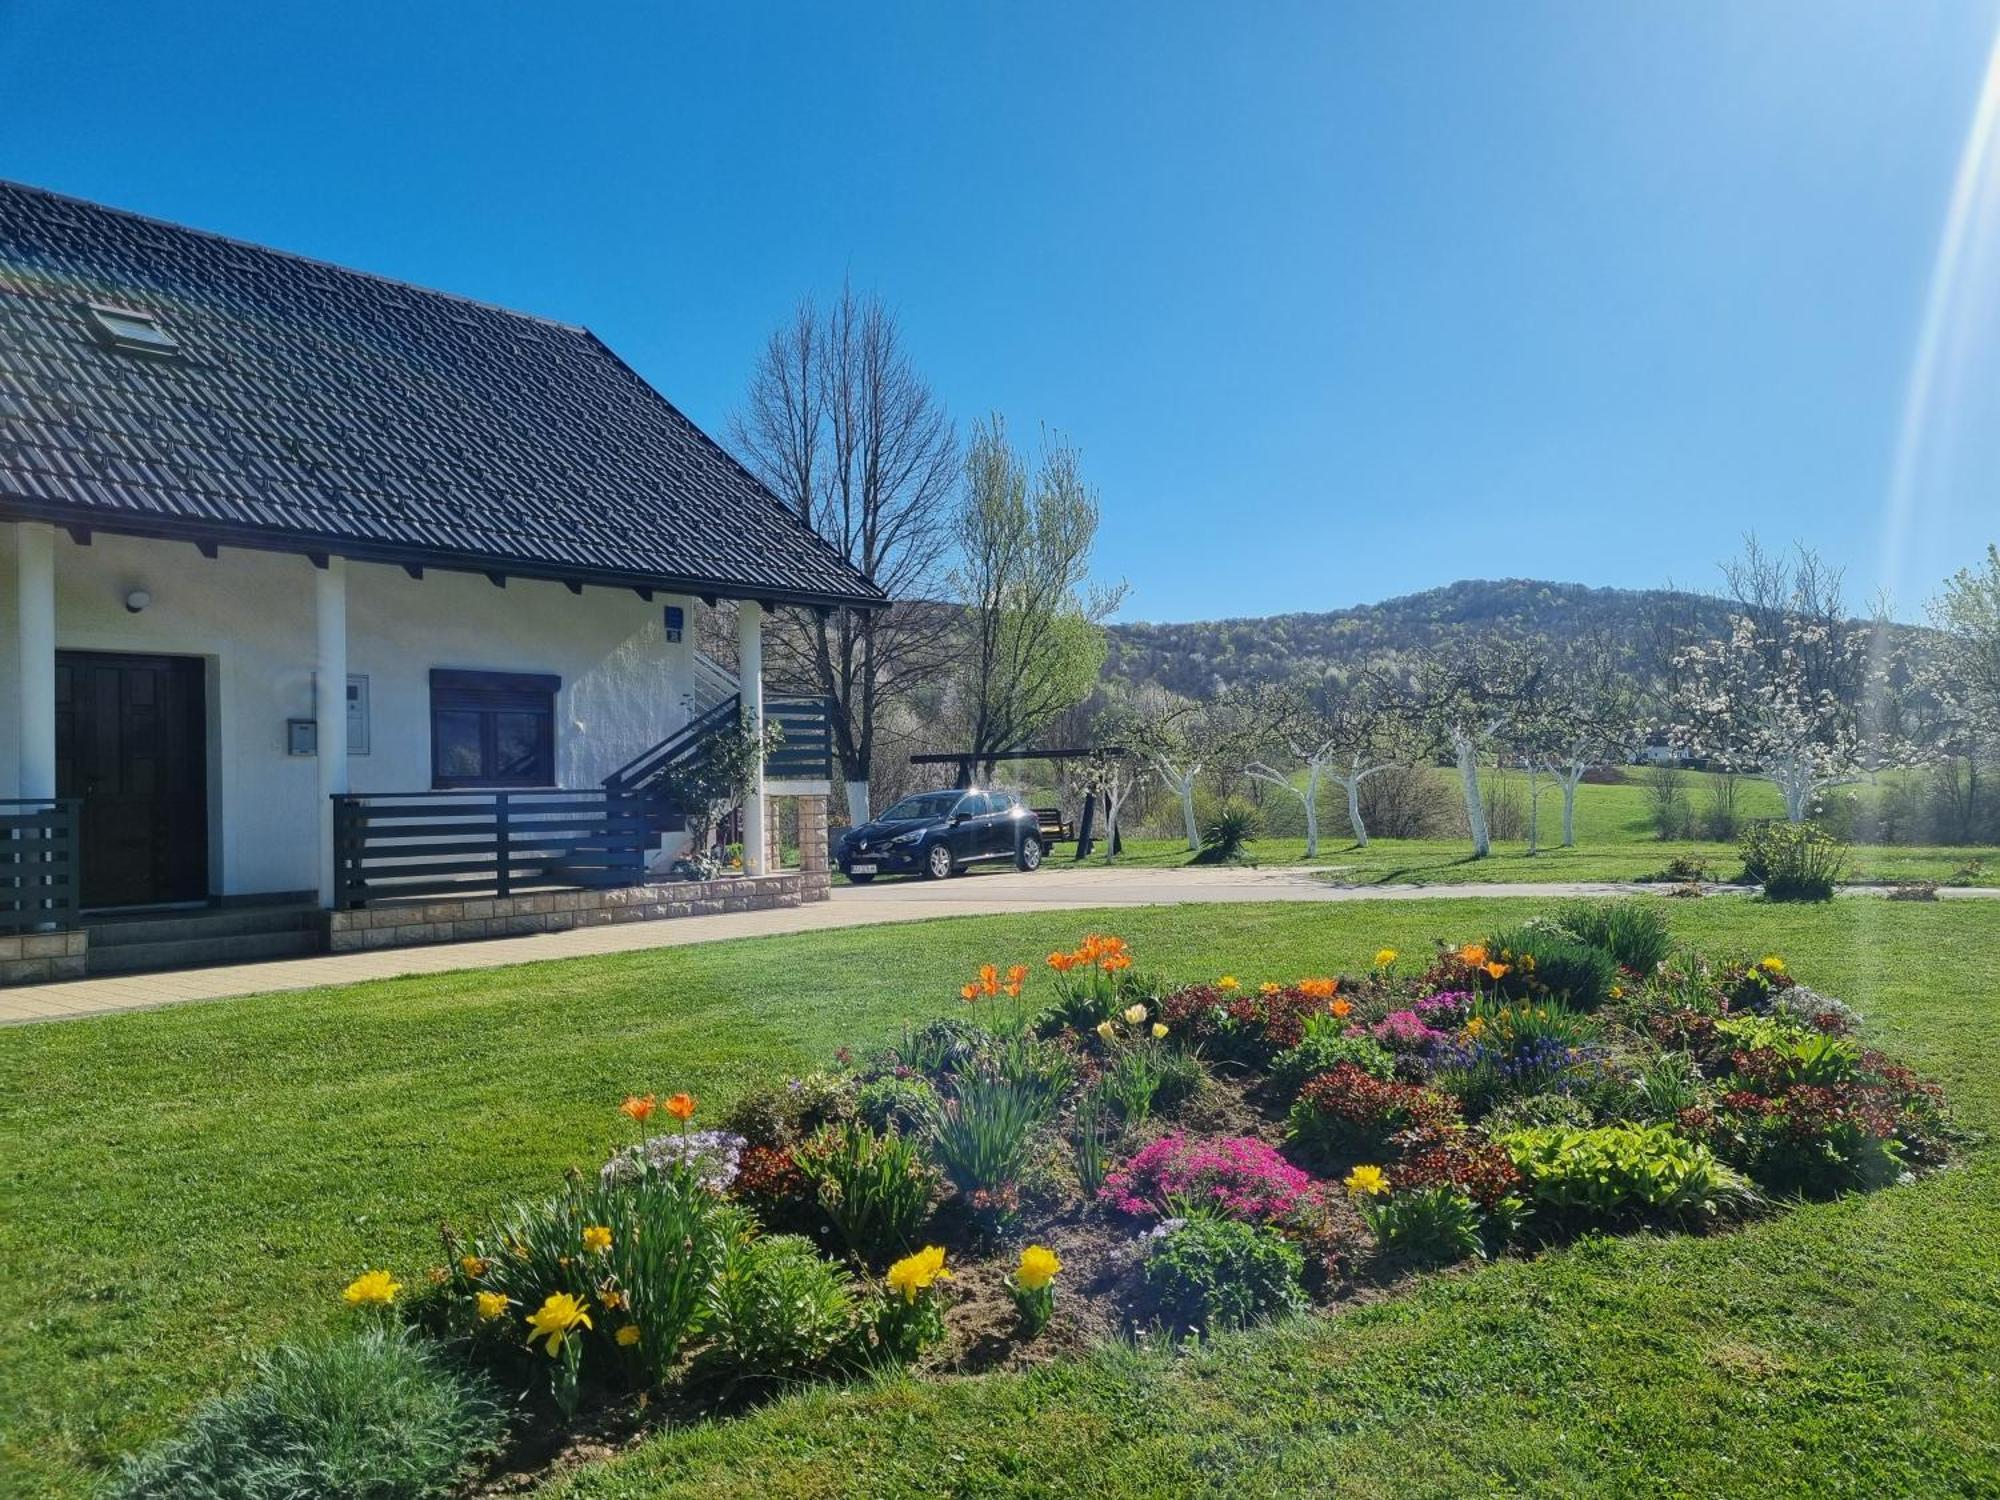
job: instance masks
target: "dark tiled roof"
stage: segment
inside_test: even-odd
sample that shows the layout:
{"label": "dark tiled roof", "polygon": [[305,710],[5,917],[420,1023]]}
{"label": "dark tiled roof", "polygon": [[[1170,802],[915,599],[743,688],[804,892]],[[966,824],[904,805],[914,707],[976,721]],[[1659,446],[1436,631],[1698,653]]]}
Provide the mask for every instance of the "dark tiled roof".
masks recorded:
{"label": "dark tiled roof", "polygon": [[[586,331],[0,181],[0,512],[167,537],[339,553],[352,557],[805,603],[878,602],[881,594],[684,416]],[[95,300],[155,313],[183,351],[168,359],[111,348],[96,335],[84,307]]]}

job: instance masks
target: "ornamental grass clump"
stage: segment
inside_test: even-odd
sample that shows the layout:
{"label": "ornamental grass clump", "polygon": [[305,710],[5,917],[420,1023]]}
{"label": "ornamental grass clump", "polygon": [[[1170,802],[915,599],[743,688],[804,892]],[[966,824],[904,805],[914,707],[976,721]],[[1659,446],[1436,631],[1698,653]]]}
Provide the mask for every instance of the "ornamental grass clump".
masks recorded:
{"label": "ornamental grass clump", "polygon": [[127,1462],[106,1489],[111,1500],[299,1500],[303,1497],[357,1496],[375,1500],[438,1500],[458,1493],[506,1438],[509,1413],[491,1380],[460,1368],[439,1345],[411,1329],[378,1323],[344,1335],[280,1347],[260,1357],[245,1385],[202,1406],[177,1436]]}
{"label": "ornamental grass clump", "polygon": [[1052,1103],[1038,1088],[975,1070],[955,1077],[948,1093],[932,1111],[927,1142],[949,1178],[965,1195],[982,1194],[982,1203],[996,1207],[1011,1206],[1028,1156],[1032,1131],[1045,1119]]}
{"label": "ornamental grass clump", "polygon": [[1289,1219],[1313,1190],[1313,1179],[1263,1142],[1247,1137],[1200,1139],[1173,1133],[1143,1146],[1127,1166],[1106,1178],[1104,1195],[1113,1206],[1127,1214],[1185,1217],[1204,1212],[1257,1223]]}
{"label": "ornamental grass clump", "polygon": [[1652,901],[1635,899],[1595,902],[1570,902],[1557,909],[1553,923],[1581,942],[1608,953],[1617,965],[1641,976],[1653,973],[1672,951],[1672,941],[1664,911]]}

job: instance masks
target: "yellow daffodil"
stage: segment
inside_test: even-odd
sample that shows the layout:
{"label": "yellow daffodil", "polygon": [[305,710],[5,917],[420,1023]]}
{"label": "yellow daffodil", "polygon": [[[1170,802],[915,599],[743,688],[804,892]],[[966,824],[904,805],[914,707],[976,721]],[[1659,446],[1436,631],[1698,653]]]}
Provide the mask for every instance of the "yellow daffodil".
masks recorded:
{"label": "yellow daffodil", "polygon": [[1389,1192],[1389,1181],[1381,1166],[1364,1164],[1355,1166],[1343,1182],[1349,1193],[1357,1197],[1383,1195]]}
{"label": "yellow daffodil", "polygon": [[600,1254],[608,1252],[614,1239],[610,1227],[599,1225],[590,1225],[583,1230],[582,1239],[583,1248],[587,1251]]}
{"label": "yellow daffodil", "polygon": [[350,1306],[387,1306],[393,1303],[402,1286],[389,1272],[377,1270],[364,1273],[345,1288],[342,1299]]}
{"label": "yellow daffodil", "polygon": [[476,1296],[476,1305],[479,1318],[483,1321],[491,1321],[503,1315],[509,1305],[509,1299],[502,1293],[491,1291],[480,1291]]}
{"label": "yellow daffodil", "polygon": [[531,1330],[528,1344],[531,1348],[537,1340],[546,1340],[546,1353],[553,1359],[560,1351],[564,1340],[578,1328],[590,1329],[594,1326],[582,1302],[569,1293],[551,1293],[540,1308],[525,1319]]}
{"label": "yellow daffodil", "polygon": [[1023,1250],[1014,1277],[1016,1284],[1028,1290],[1037,1290],[1048,1285],[1062,1269],[1062,1263],[1054,1252],[1040,1245],[1030,1245]]}
{"label": "yellow daffodil", "polygon": [[469,1279],[477,1279],[484,1276],[490,1267],[488,1261],[476,1255],[468,1254],[461,1258],[459,1265],[462,1272]]}
{"label": "yellow daffodil", "polygon": [[619,1310],[626,1306],[627,1299],[622,1291],[614,1287],[598,1289],[598,1300],[601,1305],[608,1310]]}
{"label": "yellow daffodil", "polygon": [[890,1287],[901,1294],[907,1302],[914,1302],[918,1293],[930,1287],[938,1279],[949,1279],[949,1273],[944,1269],[945,1253],[943,1247],[929,1246],[922,1250],[898,1261],[891,1266],[887,1274],[887,1280]]}
{"label": "yellow daffodil", "polygon": [[1374,966],[1379,969],[1386,969],[1395,963],[1398,957],[1398,950],[1391,947],[1385,947],[1377,951],[1374,958]]}
{"label": "yellow daffodil", "polygon": [[1771,974],[1781,974],[1785,972],[1786,966],[1785,962],[1779,955],[1771,954],[1761,959],[1757,967]]}
{"label": "yellow daffodil", "polygon": [[1147,1016],[1146,1007],[1142,1004],[1134,1004],[1126,1009],[1123,1013],[1123,1018],[1128,1025],[1135,1026],[1139,1025],[1145,1021]]}
{"label": "yellow daffodil", "polygon": [[1165,1038],[1168,1034],[1169,1028],[1165,1023],[1155,1022],[1151,1028],[1151,1034],[1156,1040]]}
{"label": "yellow daffodil", "polygon": [[637,1345],[640,1341],[641,1334],[637,1325],[628,1323],[619,1327],[614,1334],[615,1341],[619,1346],[629,1348]]}

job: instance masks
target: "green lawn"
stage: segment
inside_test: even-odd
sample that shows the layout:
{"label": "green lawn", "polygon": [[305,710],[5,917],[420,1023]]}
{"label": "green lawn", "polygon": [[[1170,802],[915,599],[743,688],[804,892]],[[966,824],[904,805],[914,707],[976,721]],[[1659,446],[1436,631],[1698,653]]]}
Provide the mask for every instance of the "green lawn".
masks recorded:
{"label": "green lawn", "polygon": [[[1530,857],[1524,838],[1495,839],[1488,859],[1471,859],[1469,839],[1373,840],[1366,850],[1353,845],[1343,794],[1335,787],[1322,792],[1320,853],[1308,862],[1296,804],[1270,803],[1272,833],[1251,845],[1250,856],[1262,865],[1315,864],[1328,868],[1330,878],[1357,884],[1550,883],[1565,881],[1630,881],[1652,876],[1675,857],[1704,860],[1719,878],[1731,878],[1742,866],[1734,842],[1657,840],[1641,772],[1633,770],[1631,782],[1612,785],[1587,784],[1578,788],[1575,849],[1561,849],[1560,795],[1551,789],[1542,797],[1541,852]],[[1918,879],[1962,885],[2000,886],[2000,848],[1861,845],[1854,848],[1847,878],[1858,883]],[[1128,839],[1118,864],[1157,867],[1181,866],[1190,860],[1183,838]],[[1770,783],[1741,780],[1738,809],[1745,819],[1782,816],[1782,803]],[[1712,776],[1686,772],[1690,800],[1697,812],[1705,806]],[[1073,848],[1062,848],[1053,861],[1067,868]],[[1438,775],[1456,790],[1455,773],[1439,770]]]}
{"label": "green lawn", "polygon": [[[565,1165],[594,1163],[613,1141],[611,1104],[629,1088],[692,1088],[709,1111],[748,1080],[890,1035],[901,1019],[954,1008],[957,977],[973,962],[1039,954],[1092,924],[1079,914],[1044,914],[803,935],[298,993],[0,1032],[0,1282],[12,1332],[0,1365],[0,1492],[79,1497],[114,1455],[159,1433],[269,1341],[338,1318],[338,1287],[366,1264],[417,1274],[435,1258],[435,1227],[546,1188]],[[2000,1159],[1981,1149],[1964,1168],[1914,1187],[1812,1208],[1719,1239],[1605,1242],[1453,1278],[1361,1314],[1221,1342],[1191,1358],[1117,1353],[1045,1374],[809,1394],[737,1423],[670,1434],[563,1491],[572,1495],[1061,1493],[1089,1480],[1106,1494],[1297,1492],[1345,1475],[1355,1493],[1817,1491],[1859,1494],[1993,1493],[2000,1482]],[[2000,1050],[1987,951],[2000,933],[2000,908],[1850,900],[1822,909],[1774,908],[1731,897],[1669,907],[1682,935],[1720,949],[1787,954],[1801,978],[1863,1006],[1876,1037],[1947,1083],[1968,1126],[2000,1124]],[[1283,975],[1361,965],[1382,942],[1410,949],[1519,917],[1518,901],[1156,909],[1104,917],[1152,964],[1183,974]]]}

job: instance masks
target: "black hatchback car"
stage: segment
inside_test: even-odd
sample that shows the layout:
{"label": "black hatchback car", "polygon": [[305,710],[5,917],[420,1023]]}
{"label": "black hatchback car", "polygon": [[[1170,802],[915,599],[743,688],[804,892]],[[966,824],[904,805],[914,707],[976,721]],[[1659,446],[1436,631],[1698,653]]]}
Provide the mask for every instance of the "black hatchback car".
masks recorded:
{"label": "black hatchback car", "polygon": [[852,883],[866,883],[879,874],[916,873],[932,879],[943,879],[976,862],[1010,860],[1023,872],[1038,869],[1047,851],[1036,814],[1007,792],[973,789],[929,792],[908,796],[869,822],[847,832],[835,853],[838,866]]}

